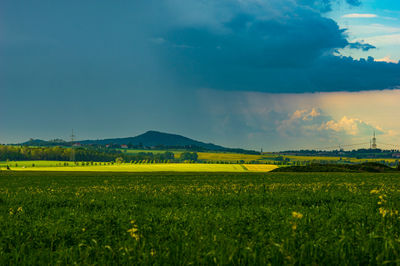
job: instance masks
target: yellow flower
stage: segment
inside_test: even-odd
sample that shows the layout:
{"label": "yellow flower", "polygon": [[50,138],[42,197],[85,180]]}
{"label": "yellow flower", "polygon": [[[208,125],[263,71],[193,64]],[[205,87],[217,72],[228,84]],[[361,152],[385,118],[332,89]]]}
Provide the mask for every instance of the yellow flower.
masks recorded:
{"label": "yellow flower", "polygon": [[134,227],[126,231],[128,232],[132,234],[132,233],[136,233],[138,230],[138,229]]}
{"label": "yellow flower", "polygon": [[135,224],[135,220],[131,220],[132,228],[127,230],[128,233],[130,233],[130,236],[136,240],[139,240],[138,229],[136,225]]}
{"label": "yellow flower", "polygon": [[[139,235],[135,233],[131,232],[130,233],[131,237],[135,239],[137,242],[139,239]],[[129,230],[128,231],[129,233]]]}
{"label": "yellow flower", "polygon": [[374,189],[370,191],[370,194],[378,194],[379,192],[379,190],[375,189]]}
{"label": "yellow flower", "polygon": [[379,213],[383,216],[381,217],[385,217],[388,212],[389,214],[389,211],[383,208],[379,208]]}
{"label": "yellow flower", "polygon": [[298,224],[294,223],[292,225],[292,230],[296,230],[297,229],[297,225]]}
{"label": "yellow flower", "polygon": [[152,256],[154,256],[156,253],[155,249],[151,249],[150,254]]}
{"label": "yellow flower", "polygon": [[292,212],[292,215],[294,218],[301,219],[303,218],[303,214],[302,214],[298,212]]}
{"label": "yellow flower", "polygon": [[82,228],[82,232],[85,232],[86,230],[86,228]]}
{"label": "yellow flower", "polygon": [[23,211],[22,207],[18,207],[17,212],[22,212]]}
{"label": "yellow flower", "polygon": [[10,208],[9,213],[11,215],[15,214],[14,213],[12,208]]}

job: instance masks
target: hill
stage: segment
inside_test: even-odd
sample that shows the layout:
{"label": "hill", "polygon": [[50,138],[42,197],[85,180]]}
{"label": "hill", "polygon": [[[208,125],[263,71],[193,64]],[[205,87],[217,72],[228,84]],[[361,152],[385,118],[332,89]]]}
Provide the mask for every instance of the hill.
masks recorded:
{"label": "hill", "polygon": [[305,166],[297,166],[283,167],[275,169],[271,172],[373,172],[377,173],[394,172],[399,172],[399,170],[390,167],[385,165],[373,162],[366,162],[368,163],[356,164],[313,164]]}
{"label": "hill", "polygon": [[[83,140],[78,142],[82,145],[99,145],[103,146],[108,145],[128,145],[137,148],[148,148],[150,147],[160,149],[185,149],[197,151],[215,151],[230,152],[252,154],[259,154],[259,152],[248,150],[232,148],[228,148],[210,143],[207,143],[191,139],[180,135],[160,132],[156,131],[148,131],[143,134],[134,137],[102,139],[96,140]],[[35,146],[54,146],[60,143],[64,145],[72,144],[69,142],[62,142],[58,140],[60,142],[37,140],[31,140],[22,144],[22,145]]]}
{"label": "hill", "polygon": [[32,139],[31,137],[31,139],[25,142],[16,145],[31,146],[61,146],[71,144],[61,139],[57,139],[46,141],[47,140],[36,139]]}
{"label": "hill", "polygon": [[87,140],[79,141],[82,145],[93,144],[98,144],[102,145],[111,144],[124,145],[122,144],[128,145],[128,144],[137,146],[140,145],[148,147],[160,146],[175,147],[188,147],[192,146],[195,147],[199,147],[211,150],[222,150],[227,149],[221,146],[209,143],[200,142],[180,135],[166,133],[155,131],[148,131],[143,134],[133,137],[120,138],[116,138],[97,140]]}

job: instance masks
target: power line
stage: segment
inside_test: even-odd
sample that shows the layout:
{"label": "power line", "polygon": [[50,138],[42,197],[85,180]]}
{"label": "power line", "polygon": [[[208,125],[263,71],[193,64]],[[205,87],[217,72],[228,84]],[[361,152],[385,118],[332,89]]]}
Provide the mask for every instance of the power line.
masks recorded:
{"label": "power line", "polygon": [[312,150],[329,150],[338,149],[340,150],[345,147],[351,147],[365,145],[369,145],[369,142],[363,142],[365,143],[348,144],[337,144],[333,146],[323,147],[315,148]]}
{"label": "power line", "polygon": [[392,147],[396,147],[400,148],[400,145],[394,144],[389,144],[378,142],[380,145],[391,146]]}

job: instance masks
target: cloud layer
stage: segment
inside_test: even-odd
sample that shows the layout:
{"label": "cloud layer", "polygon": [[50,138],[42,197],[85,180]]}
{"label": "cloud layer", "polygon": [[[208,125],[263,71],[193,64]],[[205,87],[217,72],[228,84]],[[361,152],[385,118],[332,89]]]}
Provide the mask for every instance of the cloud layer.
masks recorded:
{"label": "cloud layer", "polygon": [[[190,18],[178,12],[174,13],[178,22],[165,28],[161,31],[154,33],[156,38],[163,40],[156,48],[160,53],[167,68],[173,68],[179,78],[179,82],[189,87],[204,87],[227,90],[240,90],[274,92],[355,91],[386,89],[400,84],[400,65],[375,62],[374,58],[358,61],[350,57],[339,56],[337,50],[345,47],[367,51],[377,47],[361,41],[352,43],[347,40],[346,29],[340,29],[334,20],[324,17],[323,13],[331,8],[331,2],[326,0],[290,1],[219,1],[217,5],[210,1],[203,1],[200,6],[188,0],[185,5],[186,9],[196,8],[199,13],[208,15]],[[351,5],[358,6],[360,1],[346,1]],[[182,12],[190,14],[190,10],[183,9]],[[172,1],[171,5],[175,5],[177,1]]]}
{"label": "cloud layer", "polygon": [[[380,143],[386,143],[397,144],[400,131],[400,127],[393,122],[393,113],[400,109],[397,103],[400,99],[400,90],[392,90],[345,93],[338,92],[334,93],[279,94],[261,93],[225,92],[207,90],[202,92],[204,108],[209,110],[210,131],[224,139],[234,139],[239,143],[244,143],[256,149],[258,143],[268,150],[277,150],[311,148],[320,149],[328,147],[337,147],[341,145],[353,148],[368,148],[370,138],[375,130]],[[360,146],[348,146],[348,145],[363,143],[365,144]]]}
{"label": "cloud layer", "polygon": [[[368,51],[377,47],[361,40],[349,42],[346,29],[341,29],[335,21],[325,16],[326,12],[332,9],[332,0],[223,0],[219,1],[207,0],[168,0],[162,1],[150,0],[145,1],[120,2],[100,5],[93,10],[91,3],[51,4],[39,3],[34,5],[27,1],[24,5],[14,6],[7,1],[2,6],[3,13],[0,22],[2,33],[0,40],[0,76],[4,90],[27,90],[32,88],[45,91],[73,89],[80,91],[87,88],[94,91],[107,87],[118,87],[135,91],[145,88],[152,91],[209,88],[223,90],[259,91],[276,93],[294,92],[380,90],[400,85],[400,65],[377,62],[373,59],[357,61],[350,57],[341,57],[337,51],[345,47],[364,51]],[[347,4],[356,7],[361,3],[357,0],[346,0]],[[64,23],[73,16],[71,23]]]}
{"label": "cloud layer", "polygon": [[351,14],[347,14],[342,17],[347,18],[375,18],[378,16],[375,14],[363,14],[357,13],[353,13]]}

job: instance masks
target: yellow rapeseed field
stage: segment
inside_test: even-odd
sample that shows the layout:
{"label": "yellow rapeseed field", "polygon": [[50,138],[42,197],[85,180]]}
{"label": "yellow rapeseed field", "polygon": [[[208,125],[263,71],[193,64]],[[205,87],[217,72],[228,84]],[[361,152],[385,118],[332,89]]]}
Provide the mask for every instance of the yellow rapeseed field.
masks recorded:
{"label": "yellow rapeseed field", "polygon": [[190,163],[169,163],[141,164],[131,164],[127,163],[110,165],[70,166],[62,166],[59,164],[51,164],[51,162],[41,165],[32,167],[30,163],[26,162],[22,165],[14,167],[12,162],[10,169],[17,171],[90,171],[97,172],[95,171],[114,172],[268,172],[278,167],[274,165],[258,164],[212,164]]}

